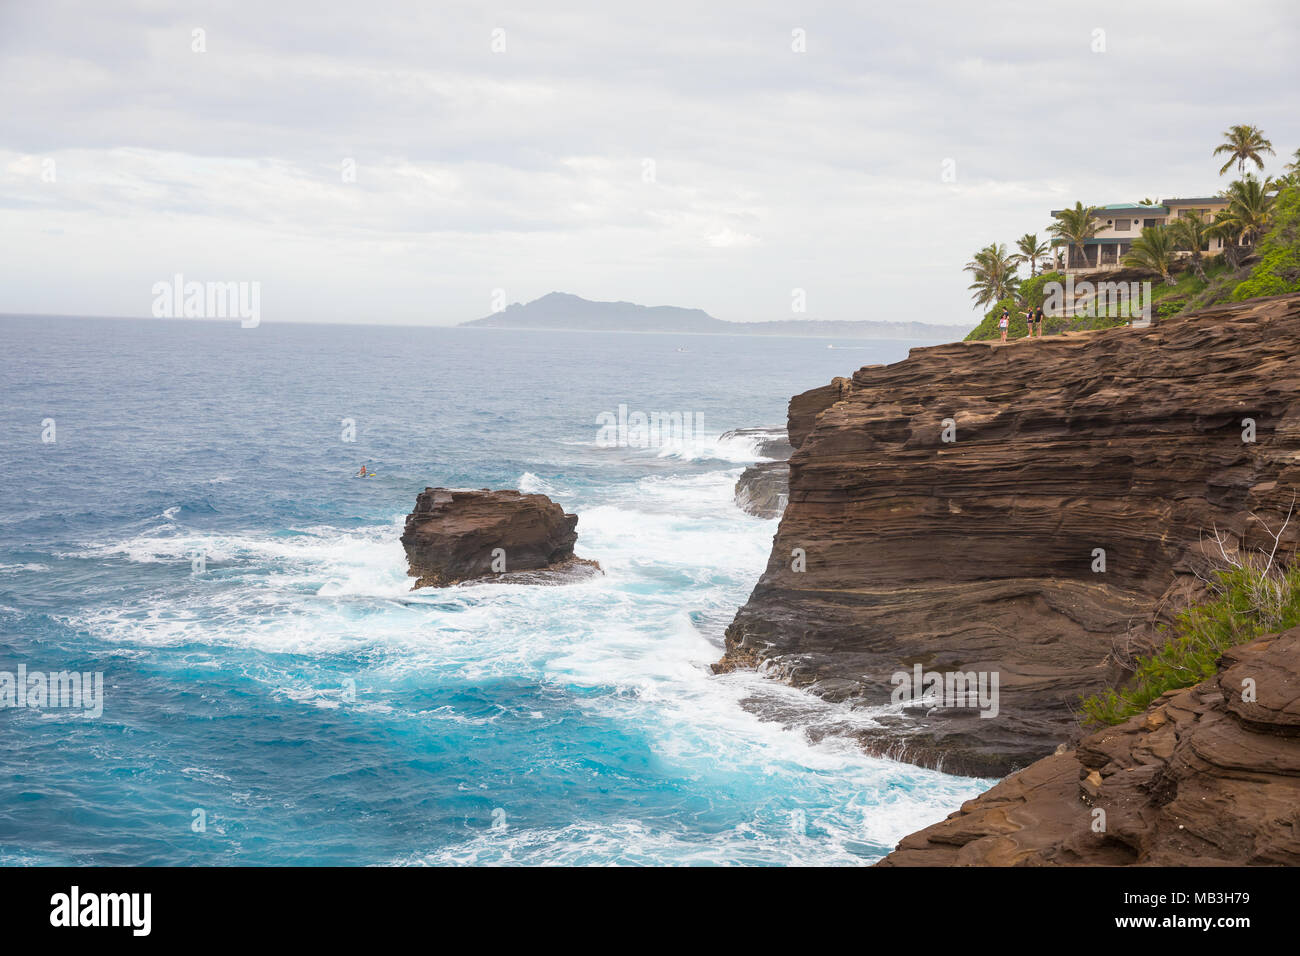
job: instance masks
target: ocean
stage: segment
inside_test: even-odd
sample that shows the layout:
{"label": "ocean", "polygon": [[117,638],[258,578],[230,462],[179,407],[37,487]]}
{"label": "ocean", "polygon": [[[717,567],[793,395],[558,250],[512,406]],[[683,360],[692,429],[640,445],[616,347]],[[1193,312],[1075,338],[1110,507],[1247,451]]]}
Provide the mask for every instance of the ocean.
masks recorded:
{"label": "ocean", "polygon": [[[911,342],[876,341],[832,349],[817,339],[388,327],[0,317],[0,451],[9,471],[0,507],[0,673],[103,673],[102,712],[45,706],[0,707],[0,864],[186,865],[625,864],[867,864],[883,856],[901,836],[941,819],[988,784],[865,755],[845,733],[872,720],[871,712],[823,702],[752,672],[713,676],[725,629],[763,571],[776,522],[744,515],[731,500],[736,477],[757,455],[751,442],[719,440],[727,429],[784,423],[788,397],[867,364],[903,359]],[[600,561],[605,576],[564,587],[488,584],[412,592],[398,535],[419,490],[431,485],[542,491],[579,516],[577,554]],[[597,419],[623,406],[649,414],[680,412],[703,425],[691,440],[660,448],[603,447]],[[377,477],[353,478],[363,462]]]}

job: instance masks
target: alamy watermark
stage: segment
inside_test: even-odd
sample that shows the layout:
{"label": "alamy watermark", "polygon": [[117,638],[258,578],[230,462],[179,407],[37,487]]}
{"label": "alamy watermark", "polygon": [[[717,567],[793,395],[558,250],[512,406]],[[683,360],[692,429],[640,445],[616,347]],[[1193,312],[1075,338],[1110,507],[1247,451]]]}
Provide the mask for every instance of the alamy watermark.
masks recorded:
{"label": "alamy watermark", "polygon": [[50,925],[55,928],[102,927],[130,928],[135,937],[150,936],[152,893],[129,892],[116,893],[106,892],[82,892],[78,885],[72,885],[68,893],[57,893],[50,897],[51,910],[49,918]]}
{"label": "alamy watermark", "polygon": [[1152,281],[1132,282],[1096,282],[1086,281],[1075,283],[1073,275],[1067,275],[1064,283],[1054,281],[1044,284],[1043,308],[1047,314],[1055,316],[1105,316],[1127,318],[1141,318],[1149,321],[1152,315]]}
{"label": "alamy watermark", "polygon": [[256,328],[260,323],[260,281],[197,282],[185,280],[183,274],[177,272],[170,281],[165,280],[154,283],[151,290],[153,295],[152,314],[158,318],[204,318],[211,319],[240,318],[242,328]]}
{"label": "alamy watermark", "polygon": [[619,404],[617,413],[607,411],[597,414],[595,423],[599,428],[596,440],[597,447],[608,448],[618,447],[651,448],[681,445],[703,437],[703,420],[700,412],[654,412],[630,411],[626,404]]}
{"label": "alamy watermark", "polygon": [[921,664],[915,664],[912,671],[897,671],[890,677],[894,688],[891,697],[892,703],[935,708],[978,709],[982,718],[997,717],[999,710],[999,672],[923,671]]}
{"label": "alamy watermark", "polygon": [[28,671],[25,664],[20,664],[16,672],[0,671],[0,709],[19,708],[46,709],[50,708],[82,710],[87,717],[99,718],[103,711],[103,672],[56,672]]}

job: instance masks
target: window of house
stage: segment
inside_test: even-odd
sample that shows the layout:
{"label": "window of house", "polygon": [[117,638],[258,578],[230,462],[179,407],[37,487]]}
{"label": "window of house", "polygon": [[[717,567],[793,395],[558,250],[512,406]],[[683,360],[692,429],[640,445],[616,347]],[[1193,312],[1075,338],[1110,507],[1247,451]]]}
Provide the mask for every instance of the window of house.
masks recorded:
{"label": "window of house", "polygon": [[1131,227],[1131,219],[1116,219],[1114,222],[1114,227],[1115,231],[1129,231]]}

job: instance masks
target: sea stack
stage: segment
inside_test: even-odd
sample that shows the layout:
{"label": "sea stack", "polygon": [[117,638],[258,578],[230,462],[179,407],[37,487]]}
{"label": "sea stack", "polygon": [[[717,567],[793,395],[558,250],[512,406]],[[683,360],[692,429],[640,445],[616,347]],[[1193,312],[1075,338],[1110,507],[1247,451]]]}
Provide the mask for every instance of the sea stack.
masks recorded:
{"label": "sea stack", "polygon": [[524,494],[516,490],[456,490],[430,486],[418,495],[414,510],[407,517],[401,540],[406,552],[410,575],[417,579],[412,588],[448,586],[481,578],[516,583],[559,584],[600,573],[599,564],[574,556],[578,518],[543,494]]}

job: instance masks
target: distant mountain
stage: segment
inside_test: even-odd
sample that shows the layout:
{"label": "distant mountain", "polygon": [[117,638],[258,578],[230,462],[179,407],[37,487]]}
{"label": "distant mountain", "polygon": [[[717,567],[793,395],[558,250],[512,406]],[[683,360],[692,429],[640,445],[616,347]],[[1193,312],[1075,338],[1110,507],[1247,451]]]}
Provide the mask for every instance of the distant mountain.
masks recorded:
{"label": "distant mountain", "polygon": [[936,325],[913,322],[803,320],[780,320],[761,322],[731,322],[717,319],[702,310],[668,306],[645,306],[627,302],[602,302],[587,300],[572,294],[553,292],[525,304],[513,303],[504,310],[477,320],[461,323],[461,327],[495,328],[529,330],[561,330],[743,334],[798,336],[838,339],[868,339],[897,338],[933,341],[959,341],[970,331],[969,325]]}
{"label": "distant mountain", "polygon": [[504,310],[474,321],[462,323],[463,326],[527,329],[681,332],[726,332],[732,324],[712,317],[702,310],[667,306],[649,307],[627,302],[601,302],[586,300],[576,295],[553,292],[526,304],[514,303]]}

